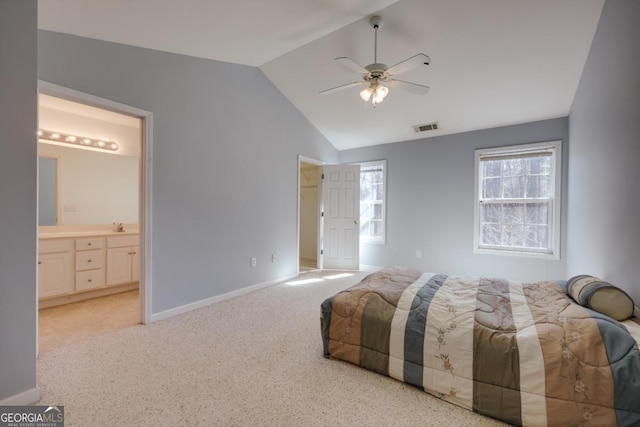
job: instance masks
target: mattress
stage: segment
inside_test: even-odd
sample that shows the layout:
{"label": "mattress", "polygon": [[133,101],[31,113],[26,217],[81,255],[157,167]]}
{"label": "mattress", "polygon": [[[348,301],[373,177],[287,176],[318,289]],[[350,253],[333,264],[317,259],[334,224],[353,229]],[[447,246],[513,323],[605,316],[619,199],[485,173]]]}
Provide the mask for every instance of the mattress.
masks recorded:
{"label": "mattress", "polygon": [[532,426],[640,426],[640,354],[637,343],[640,327],[633,319],[621,323],[575,303],[564,291],[560,282],[548,281],[521,283],[502,279],[469,277],[430,273],[405,268],[389,267],[370,275],[354,286],[325,300],[320,308],[324,357],[345,361],[410,384],[451,403],[515,425]]}

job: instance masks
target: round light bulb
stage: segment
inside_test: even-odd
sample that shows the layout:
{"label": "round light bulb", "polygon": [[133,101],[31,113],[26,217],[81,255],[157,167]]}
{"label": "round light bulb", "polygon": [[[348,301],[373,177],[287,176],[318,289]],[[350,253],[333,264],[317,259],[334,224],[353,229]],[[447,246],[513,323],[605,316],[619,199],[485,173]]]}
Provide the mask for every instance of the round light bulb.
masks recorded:
{"label": "round light bulb", "polygon": [[53,139],[58,139],[60,138],[60,134],[56,133],[53,133],[49,136]]}
{"label": "round light bulb", "polygon": [[41,137],[42,136],[44,132],[42,130],[38,130],[37,133],[38,137]]}
{"label": "round light bulb", "polygon": [[115,151],[116,150],[120,147],[117,146],[119,145],[115,143],[111,143],[110,146],[111,149]]}
{"label": "round light bulb", "polygon": [[92,143],[92,140],[88,138],[85,138],[81,141],[86,145],[88,145]]}
{"label": "round light bulb", "polygon": [[380,101],[384,99],[387,95],[389,91],[388,87],[380,85],[380,86],[377,87],[376,92],[376,93],[380,99]]}
{"label": "round light bulb", "polygon": [[76,141],[78,139],[75,136],[71,135],[70,135],[66,137],[66,139],[68,142],[72,142],[72,143]]}
{"label": "round light bulb", "polygon": [[102,147],[100,148],[105,147],[106,143],[105,145],[105,142],[101,141],[98,141],[97,144],[97,146]]}
{"label": "round light bulb", "polygon": [[362,100],[366,102],[370,100],[372,93],[373,95],[373,88],[369,87],[360,92],[360,96]]}

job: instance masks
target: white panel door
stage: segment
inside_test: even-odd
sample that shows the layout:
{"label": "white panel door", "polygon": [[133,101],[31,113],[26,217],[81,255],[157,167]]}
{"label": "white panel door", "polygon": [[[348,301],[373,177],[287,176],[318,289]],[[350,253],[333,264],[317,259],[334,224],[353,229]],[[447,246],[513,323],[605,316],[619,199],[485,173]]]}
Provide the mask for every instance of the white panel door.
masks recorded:
{"label": "white panel door", "polygon": [[359,240],[360,192],[360,165],[334,165],[332,166],[323,166],[323,232],[322,236],[323,268],[332,269],[359,270]]}

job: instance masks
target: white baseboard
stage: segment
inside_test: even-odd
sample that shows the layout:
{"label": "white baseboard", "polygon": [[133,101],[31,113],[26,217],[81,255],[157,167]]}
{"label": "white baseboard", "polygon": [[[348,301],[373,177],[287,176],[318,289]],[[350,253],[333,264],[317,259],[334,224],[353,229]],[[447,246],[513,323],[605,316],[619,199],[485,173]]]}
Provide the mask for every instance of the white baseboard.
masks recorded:
{"label": "white baseboard", "polygon": [[36,387],[17,394],[4,399],[0,400],[0,406],[16,406],[29,405],[36,402],[40,399],[40,392],[38,387]]}
{"label": "white baseboard", "polygon": [[360,264],[359,267],[360,271],[377,271],[382,269],[384,267],[378,266],[368,265],[364,264]]}
{"label": "white baseboard", "polygon": [[262,289],[282,282],[298,276],[298,274],[297,273],[281,278],[257,284],[216,296],[177,307],[157,313],[151,315],[151,322],[154,322],[170,318],[193,310],[211,305],[228,299],[242,295]]}

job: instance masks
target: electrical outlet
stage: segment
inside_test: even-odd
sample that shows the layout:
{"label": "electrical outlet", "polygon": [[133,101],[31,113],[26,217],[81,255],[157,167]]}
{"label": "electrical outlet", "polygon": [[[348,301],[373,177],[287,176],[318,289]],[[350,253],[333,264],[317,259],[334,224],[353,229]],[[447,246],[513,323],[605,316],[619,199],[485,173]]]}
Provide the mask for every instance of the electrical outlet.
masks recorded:
{"label": "electrical outlet", "polygon": [[421,258],[421,252],[420,250],[416,250],[416,258]]}
{"label": "electrical outlet", "polygon": [[252,257],[251,259],[250,257],[250,266],[252,267],[256,267],[257,263],[257,261],[256,257]]}

